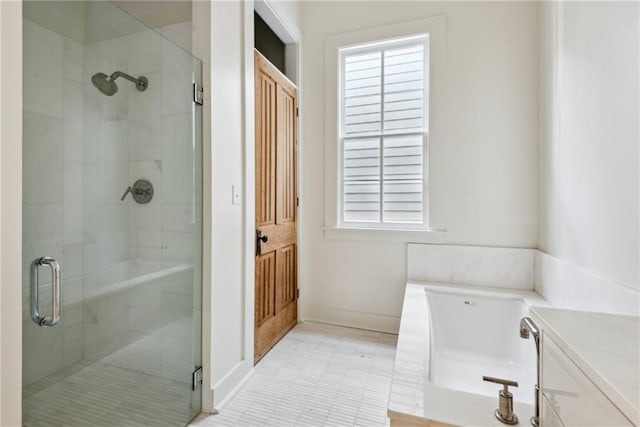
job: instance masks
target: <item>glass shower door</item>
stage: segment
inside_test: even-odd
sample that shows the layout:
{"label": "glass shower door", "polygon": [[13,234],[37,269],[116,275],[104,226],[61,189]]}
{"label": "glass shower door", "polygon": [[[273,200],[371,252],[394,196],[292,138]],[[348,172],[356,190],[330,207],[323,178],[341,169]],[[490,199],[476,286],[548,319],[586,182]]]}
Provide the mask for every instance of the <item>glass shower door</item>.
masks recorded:
{"label": "glass shower door", "polygon": [[201,107],[193,102],[193,84],[201,81],[201,61],[106,1],[29,2],[24,2],[23,175],[23,425],[36,426],[186,425],[200,410],[200,389],[192,390],[192,374],[201,365],[201,178]]}

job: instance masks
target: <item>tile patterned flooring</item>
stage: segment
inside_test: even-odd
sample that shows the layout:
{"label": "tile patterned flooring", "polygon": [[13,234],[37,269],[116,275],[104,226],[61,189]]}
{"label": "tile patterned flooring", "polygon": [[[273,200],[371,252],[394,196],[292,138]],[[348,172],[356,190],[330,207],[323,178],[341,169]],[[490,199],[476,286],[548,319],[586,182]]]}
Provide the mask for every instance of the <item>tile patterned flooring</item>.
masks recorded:
{"label": "tile patterned flooring", "polygon": [[[305,426],[361,426],[372,427],[389,425],[386,409],[397,339],[394,335],[308,322],[298,325],[273,348],[255,368],[255,373],[239,392],[218,415],[201,415],[192,423],[194,427],[240,426]],[[24,426],[35,427],[68,426],[96,426],[105,427],[128,426],[180,426],[191,417],[191,392],[189,386],[182,382],[112,365],[112,363],[81,361],[55,374],[23,388]],[[102,387],[94,387],[97,381]]]}
{"label": "tile patterned flooring", "polygon": [[201,415],[191,425],[195,427],[240,426],[275,426],[279,427],[292,426],[361,426],[372,427],[389,425],[386,411],[397,339],[395,335],[315,323],[307,322],[298,325],[269,352],[256,367],[254,375],[223,409],[216,415]]}
{"label": "tile patterned flooring", "polygon": [[165,326],[98,361],[82,360],[54,374],[23,387],[23,425],[29,427],[53,427],[64,426],[91,427],[95,426],[106,427],[142,426],[165,427],[183,426],[198,412],[191,409],[193,396],[190,383],[178,379],[189,379],[193,365],[191,347],[193,326],[191,317],[184,317]]}
{"label": "tile patterned flooring", "polygon": [[[23,426],[34,427],[73,426],[102,427],[181,426],[194,415],[191,410],[191,390],[189,384],[98,362],[81,361],[58,373],[38,381],[24,388],[23,393]],[[95,383],[100,383],[100,387],[96,387]]]}

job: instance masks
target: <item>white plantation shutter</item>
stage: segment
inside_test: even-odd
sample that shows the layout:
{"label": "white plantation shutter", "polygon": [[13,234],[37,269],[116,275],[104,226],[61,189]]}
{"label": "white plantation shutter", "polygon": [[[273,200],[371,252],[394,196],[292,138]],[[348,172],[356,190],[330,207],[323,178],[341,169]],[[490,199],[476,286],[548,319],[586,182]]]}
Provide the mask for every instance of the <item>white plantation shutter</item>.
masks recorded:
{"label": "white plantation shutter", "polygon": [[341,68],[341,110],[342,182],[342,221],[346,223],[357,223],[386,225],[395,224],[407,226],[424,225],[425,195],[425,143],[427,132],[427,47],[427,36],[420,36],[407,39],[356,46],[340,50]]}

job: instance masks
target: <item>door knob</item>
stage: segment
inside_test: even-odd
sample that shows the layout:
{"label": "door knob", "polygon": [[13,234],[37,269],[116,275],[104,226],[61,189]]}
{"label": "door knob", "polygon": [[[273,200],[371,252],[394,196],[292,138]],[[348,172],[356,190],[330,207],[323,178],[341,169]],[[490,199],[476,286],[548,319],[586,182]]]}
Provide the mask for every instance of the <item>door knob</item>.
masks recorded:
{"label": "door knob", "polygon": [[260,256],[262,254],[261,245],[263,243],[267,243],[268,239],[268,235],[263,235],[261,230],[256,230],[256,256]]}

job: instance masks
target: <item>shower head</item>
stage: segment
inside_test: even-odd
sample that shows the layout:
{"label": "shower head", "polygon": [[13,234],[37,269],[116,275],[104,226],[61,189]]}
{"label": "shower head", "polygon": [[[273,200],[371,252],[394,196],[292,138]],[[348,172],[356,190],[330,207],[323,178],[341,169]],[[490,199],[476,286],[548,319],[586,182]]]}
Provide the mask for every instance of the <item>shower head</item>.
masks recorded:
{"label": "shower head", "polygon": [[118,90],[115,80],[119,77],[122,77],[134,83],[139,91],[145,91],[148,86],[148,79],[142,76],[135,78],[121,71],[116,71],[110,76],[100,72],[93,75],[91,79],[94,86],[103,94],[109,96],[113,96]]}
{"label": "shower head", "polygon": [[103,73],[97,73],[92,76],[91,80],[94,86],[101,92],[105,95],[109,96],[113,96],[118,90],[116,83],[108,76]]}

